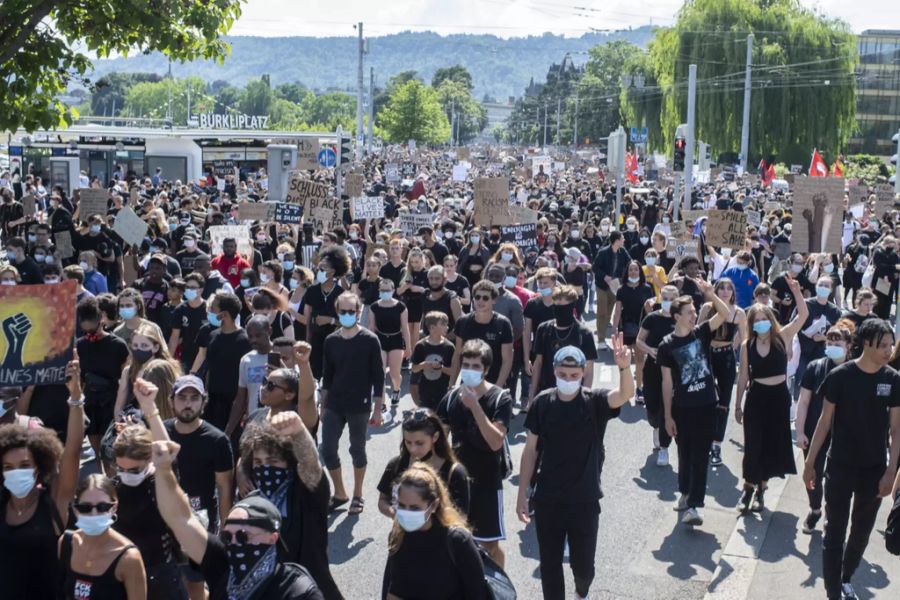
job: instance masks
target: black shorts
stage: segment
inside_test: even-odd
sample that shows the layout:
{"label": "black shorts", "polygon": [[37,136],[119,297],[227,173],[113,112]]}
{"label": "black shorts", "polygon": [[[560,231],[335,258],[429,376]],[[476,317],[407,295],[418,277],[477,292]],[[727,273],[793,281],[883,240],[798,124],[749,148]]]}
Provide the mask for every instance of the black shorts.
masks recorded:
{"label": "black shorts", "polygon": [[384,352],[389,352],[395,350],[404,350],[404,341],[401,331],[393,334],[383,334],[379,332],[375,332],[381,345],[381,350]]}
{"label": "black shorts", "polygon": [[92,401],[86,400],[84,407],[85,414],[89,421],[86,427],[85,433],[89,435],[104,435],[112,422],[114,417],[114,401]]}
{"label": "black shorts", "polygon": [[502,540],[506,538],[504,525],[503,490],[472,486],[470,493],[470,504],[468,518],[473,530],[473,537],[476,541],[489,542]]}

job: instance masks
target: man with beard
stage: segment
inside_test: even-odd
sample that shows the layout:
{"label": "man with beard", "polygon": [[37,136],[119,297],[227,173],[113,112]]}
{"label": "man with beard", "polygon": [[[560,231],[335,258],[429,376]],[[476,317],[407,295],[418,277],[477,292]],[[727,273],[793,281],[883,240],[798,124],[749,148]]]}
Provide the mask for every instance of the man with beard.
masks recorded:
{"label": "man with beard", "polygon": [[[173,387],[172,407],[175,417],[164,422],[169,438],[185,450],[178,462],[179,482],[186,494],[194,513],[207,520],[207,531],[214,532],[218,530],[218,523],[226,519],[232,504],[231,496],[234,461],[230,442],[223,432],[202,419],[201,415],[206,403],[205,388],[201,379],[193,375],[178,377]],[[203,586],[202,574],[190,566],[183,568],[191,598],[202,598]]]}
{"label": "man with beard", "polygon": [[[222,243],[222,253],[211,260],[211,268],[217,270],[228,282],[234,289],[240,284],[240,275],[243,270],[251,268],[251,264],[237,253],[237,241],[233,238],[225,238]],[[198,269],[195,259],[195,264],[194,268]]]}
{"label": "man with beard", "polygon": [[[259,494],[254,494],[238,502],[229,513],[218,535],[211,535],[192,511],[185,494],[179,486],[172,465],[180,449],[177,443],[170,441],[153,442],[153,460],[156,467],[156,493],[159,510],[184,552],[198,568],[209,588],[209,599],[215,600],[324,600],[324,596],[306,569],[297,564],[280,562],[277,557],[277,547],[280,536],[282,517],[277,507]],[[302,423],[296,413],[283,413],[273,418],[272,426],[289,436],[302,428]]]}

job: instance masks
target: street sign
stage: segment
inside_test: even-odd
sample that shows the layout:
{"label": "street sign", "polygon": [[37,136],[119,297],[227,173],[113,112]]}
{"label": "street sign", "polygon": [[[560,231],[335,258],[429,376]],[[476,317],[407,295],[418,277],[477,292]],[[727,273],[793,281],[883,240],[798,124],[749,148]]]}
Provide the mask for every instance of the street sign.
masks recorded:
{"label": "street sign", "polygon": [[630,127],[630,141],[633,143],[646,143],[648,138],[648,127],[642,127],[640,128],[636,127]]}
{"label": "street sign", "polygon": [[324,168],[334,167],[336,163],[336,155],[334,150],[330,147],[325,147],[320,149],[317,155],[318,164]]}

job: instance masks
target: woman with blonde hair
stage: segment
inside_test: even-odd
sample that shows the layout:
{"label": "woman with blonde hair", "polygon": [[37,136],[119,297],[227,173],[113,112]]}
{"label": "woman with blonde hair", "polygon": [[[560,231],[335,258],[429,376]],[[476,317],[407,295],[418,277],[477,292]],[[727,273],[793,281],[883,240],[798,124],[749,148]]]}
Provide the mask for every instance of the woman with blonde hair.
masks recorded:
{"label": "woman with blonde hair", "polygon": [[383,581],[382,597],[388,600],[422,597],[436,600],[462,598],[469,600],[484,600],[488,598],[488,591],[484,581],[484,568],[480,554],[464,519],[456,509],[442,480],[432,467],[421,462],[414,464],[401,475],[393,491],[394,524],[389,535],[389,553]]}
{"label": "woman with blonde hair", "polygon": [[175,417],[170,400],[174,394],[173,389],[175,381],[181,374],[180,368],[174,361],[162,359],[151,359],[141,369],[137,376],[155,385],[158,390],[155,400],[155,405],[162,419],[166,420]]}
{"label": "woman with blonde hair", "polygon": [[524,269],[524,264],[521,257],[521,253],[517,246],[510,242],[503,242],[488,262],[488,268],[494,264],[499,264],[505,267],[511,265],[515,265],[520,269]]}
{"label": "woman with blonde hair", "polygon": [[167,345],[158,327],[151,323],[139,325],[130,339],[131,363],[123,369],[120,380],[113,414],[117,415],[128,406],[137,406],[133,389],[134,382],[143,368],[153,359],[160,359],[170,362],[174,368],[180,372],[179,364],[169,355]]}

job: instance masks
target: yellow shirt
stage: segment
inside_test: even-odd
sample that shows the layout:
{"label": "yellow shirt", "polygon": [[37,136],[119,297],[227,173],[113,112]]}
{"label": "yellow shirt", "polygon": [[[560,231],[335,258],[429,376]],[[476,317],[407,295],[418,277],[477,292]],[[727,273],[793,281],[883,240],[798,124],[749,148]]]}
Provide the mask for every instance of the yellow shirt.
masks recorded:
{"label": "yellow shirt", "polygon": [[[645,279],[653,288],[656,296],[657,303],[661,300],[660,289],[667,284],[667,273],[662,267],[658,266],[650,267],[644,264],[642,268]],[[654,282],[650,274],[653,268],[660,283],[659,286]]]}

